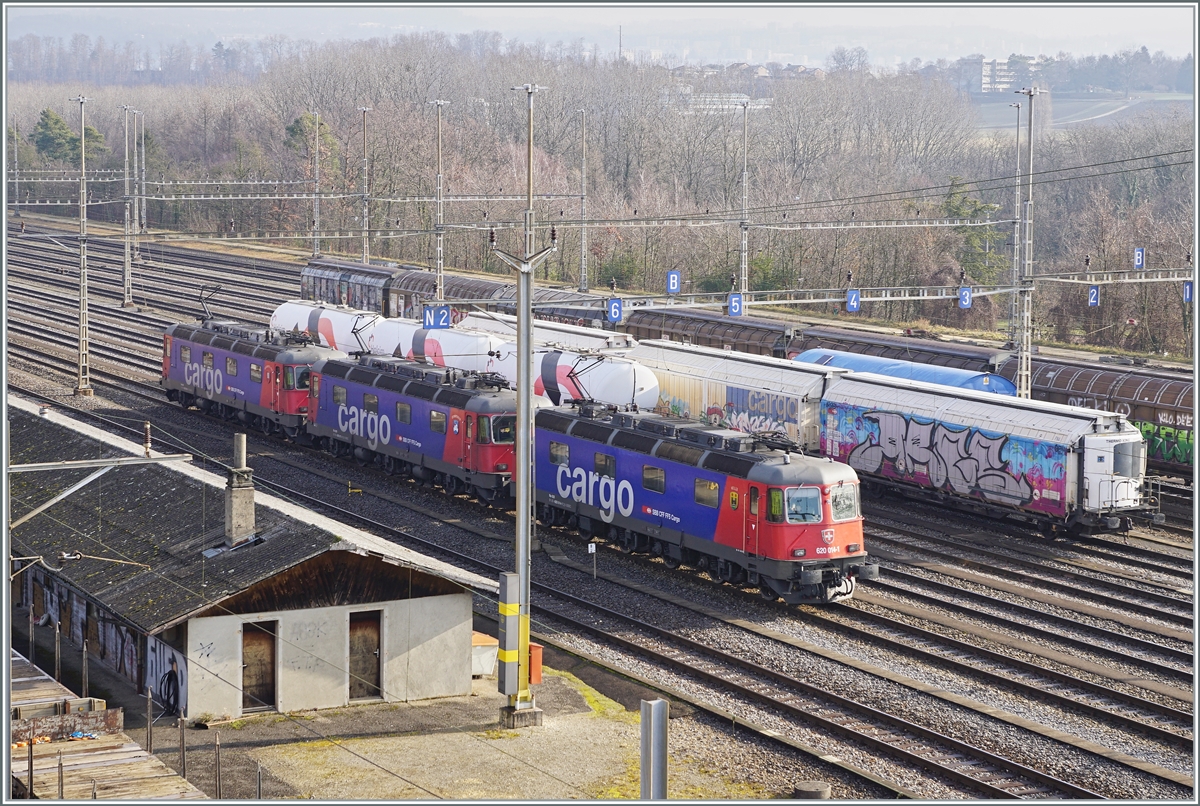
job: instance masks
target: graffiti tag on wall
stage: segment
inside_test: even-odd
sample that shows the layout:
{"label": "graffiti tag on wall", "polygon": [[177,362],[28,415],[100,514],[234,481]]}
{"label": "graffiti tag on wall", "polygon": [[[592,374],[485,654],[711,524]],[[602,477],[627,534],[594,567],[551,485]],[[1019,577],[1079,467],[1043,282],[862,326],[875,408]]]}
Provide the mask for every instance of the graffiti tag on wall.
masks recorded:
{"label": "graffiti tag on wall", "polygon": [[924,487],[1057,515],[1066,514],[1066,446],[891,412],[872,410],[850,405],[825,402],[822,412],[822,453],[865,473],[900,480]]}
{"label": "graffiti tag on wall", "polygon": [[691,418],[703,410],[704,418],[709,424],[749,433],[770,432],[774,431],[787,433],[793,438],[797,436],[799,403],[795,397],[776,393],[732,387],[726,387],[723,401],[718,398],[706,404],[701,400],[691,400],[679,397],[660,386],[658,409],[683,418]]}
{"label": "graffiti tag on wall", "polygon": [[1155,460],[1192,465],[1194,460],[1193,451],[1194,438],[1192,429],[1164,424],[1158,424],[1148,421],[1133,421],[1146,441],[1148,458]]}

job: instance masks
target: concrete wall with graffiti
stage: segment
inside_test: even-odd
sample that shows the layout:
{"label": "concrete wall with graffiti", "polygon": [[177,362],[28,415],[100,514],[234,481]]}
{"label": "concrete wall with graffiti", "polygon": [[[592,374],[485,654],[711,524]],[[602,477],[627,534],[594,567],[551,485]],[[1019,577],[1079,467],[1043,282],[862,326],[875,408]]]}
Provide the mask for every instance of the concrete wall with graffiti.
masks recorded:
{"label": "concrete wall with graffiti", "polygon": [[824,455],[849,464],[862,473],[908,482],[924,487],[1061,517],[1067,515],[1067,446],[908,415],[828,401],[822,403],[821,451]]}

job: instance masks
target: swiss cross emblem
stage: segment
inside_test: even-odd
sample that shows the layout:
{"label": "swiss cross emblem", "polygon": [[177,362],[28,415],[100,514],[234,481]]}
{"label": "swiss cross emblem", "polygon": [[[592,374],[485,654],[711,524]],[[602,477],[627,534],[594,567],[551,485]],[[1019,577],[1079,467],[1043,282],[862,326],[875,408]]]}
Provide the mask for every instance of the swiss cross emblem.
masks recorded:
{"label": "swiss cross emblem", "polygon": [[834,537],[834,529],[824,529],[821,533],[821,537],[823,541],[827,546],[833,543]]}

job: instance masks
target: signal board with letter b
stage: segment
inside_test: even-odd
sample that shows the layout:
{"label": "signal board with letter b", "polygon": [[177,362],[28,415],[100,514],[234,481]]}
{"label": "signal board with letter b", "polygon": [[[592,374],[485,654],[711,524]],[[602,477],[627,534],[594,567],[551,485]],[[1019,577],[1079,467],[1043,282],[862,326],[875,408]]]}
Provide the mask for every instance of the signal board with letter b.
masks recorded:
{"label": "signal board with letter b", "polygon": [[676,294],[680,292],[681,286],[681,273],[677,270],[669,270],[666,276],[666,290],[668,294]]}

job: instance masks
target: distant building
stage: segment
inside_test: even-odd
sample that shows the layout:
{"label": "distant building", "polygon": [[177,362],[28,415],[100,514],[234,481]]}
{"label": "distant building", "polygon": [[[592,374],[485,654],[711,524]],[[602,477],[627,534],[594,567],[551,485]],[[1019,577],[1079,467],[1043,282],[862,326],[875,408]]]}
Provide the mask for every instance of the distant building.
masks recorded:
{"label": "distant building", "polygon": [[[342,706],[361,700],[407,701],[471,693],[472,591],[496,591],[496,583],[254,490],[243,474],[227,480],[188,464],[121,466],[103,477],[103,487],[86,487],[12,530],[13,554],[45,560],[20,574],[20,599],[62,626],[64,638],[80,647],[86,638],[90,655],[125,678],[141,692],[149,685],[160,705],[193,720],[206,713],[217,718],[259,710],[291,711]],[[54,413],[39,416],[37,407],[10,396],[10,462],[18,464],[87,458],[141,453],[141,447]],[[13,499],[32,509],[75,482],[82,471],[21,473],[11,476]],[[132,562],[123,564],[84,558],[55,566],[55,558],[64,551]]]}
{"label": "distant building", "polygon": [[979,54],[958,59],[959,77],[958,85],[960,89],[971,94],[1007,93],[1013,89],[1015,72],[1010,66],[1008,60],[986,60]]}

